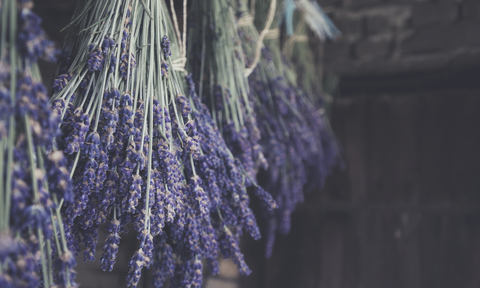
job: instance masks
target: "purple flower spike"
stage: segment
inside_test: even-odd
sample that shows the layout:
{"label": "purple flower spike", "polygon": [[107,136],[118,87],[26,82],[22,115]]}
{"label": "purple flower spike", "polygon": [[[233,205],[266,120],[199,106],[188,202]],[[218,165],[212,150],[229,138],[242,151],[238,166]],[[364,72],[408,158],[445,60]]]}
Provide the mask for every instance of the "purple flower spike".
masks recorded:
{"label": "purple flower spike", "polygon": [[260,186],[256,186],[258,187],[255,187],[255,195],[261,199],[263,205],[267,208],[268,211],[272,211],[272,210],[277,208],[277,205],[275,201],[272,196],[261,187]]}
{"label": "purple flower spike", "polygon": [[229,229],[225,227],[223,232],[222,238],[220,242],[221,251],[225,258],[230,259],[238,266],[240,274],[247,276],[251,273],[251,271],[245,262],[244,257],[239,248],[238,241],[234,237],[234,236]]}
{"label": "purple flower spike", "polygon": [[20,27],[17,37],[17,47],[23,58],[28,58],[32,62],[36,62],[40,57],[48,61],[54,62],[59,52],[54,46],[54,43],[46,38],[45,32],[40,28],[41,20],[39,16],[27,8],[28,9],[21,9],[19,25]]}
{"label": "purple flower spike", "polygon": [[180,94],[181,93],[177,93],[177,97],[176,100],[180,107],[182,116],[184,117],[188,117],[188,116],[192,111],[192,110],[188,101],[185,96]]}
{"label": "purple flower spike", "polygon": [[118,246],[120,242],[120,231],[119,225],[120,227],[120,221],[113,218],[108,225],[106,229],[109,233],[105,241],[105,244],[103,248],[104,253],[101,255],[100,265],[103,271],[112,271],[114,265],[116,261],[116,257],[118,252]]}
{"label": "purple flower spike", "polygon": [[57,272],[58,270],[56,282],[57,283],[65,287],[68,287],[68,283],[72,284],[75,278],[76,274],[73,269],[76,265],[76,261],[75,257],[71,251],[65,251],[55,260],[54,264],[54,268]]}
{"label": "purple flower spike", "polygon": [[151,261],[153,257],[153,248],[154,250],[153,242],[153,238],[151,234],[149,233],[147,229],[143,229],[141,233],[138,238],[142,241],[140,247],[144,253],[145,259],[145,264],[146,268],[150,268]]}
{"label": "purple flower spike", "polygon": [[153,268],[152,287],[162,287],[165,282],[170,279],[174,276],[175,266],[175,261],[173,257],[173,250],[171,246],[166,242],[166,238],[163,234],[162,236],[154,238],[154,246],[156,251],[154,261]]}
{"label": "purple flower spike", "polygon": [[168,75],[168,69],[169,67],[167,63],[163,60],[162,59],[161,68],[161,74],[165,76],[166,78]]}
{"label": "purple flower spike", "polygon": [[129,194],[128,206],[128,210],[129,214],[134,212],[138,204],[138,201],[141,197],[141,189],[143,182],[142,177],[138,175],[133,175],[133,180],[130,186],[129,190],[130,196]]}
{"label": "purple flower spike", "polygon": [[171,52],[170,48],[171,44],[170,41],[166,35],[162,38],[161,44],[164,54],[165,57],[167,57],[171,56]]}
{"label": "purple flower spike", "polygon": [[96,132],[92,132],[87,135],[87,136],[85,140],[85,144],[83,150],[84,150],[85,156],[83,157],[87,157],[91,159],[95,159],[99,155],[100,151],[99,152],[100,139],[99,134]]}
{"label": "purple flower spike", "polygon": [[55,91],[61,91],[68,83],[71,79],[72,78],[72,74],[70,73],[65,73],[67,74],[62,74],[56,77],[53,81],[53,87]]}
{"label": "purple flower spike", "polygon": [[135,58],[133,54],[130,54],[130,70],[130,74],[128,74],[128,64],[129,60],[128,56],[129,54],[126,52],[122,52],[122,54],[120,57],[120,74],[125,80],[132,75],[132,70],[136,67],[136,63]]}
{"label": "purple flower spike", "polygon": [[105,60],[102,52],[102,48],[100,47],[95,48],[93,51],[90,55],[90,57],[87,62],[88,68],[90,72],[98,71],[102,69]]}
{"label": "purple flower spike", "polygon": [[127,283],[128,287],[133,287],[133,288],[137,287],[141,275],[141,271],[145,265],[145,256],[143,251],[141,247],[133,256],[130,261],[129,264],[130,269],[129,270],[127,276]]}
{"label": "purple flower spike", "polygon": [[195,287],[198,288],[202,287],[203,277],[202,270],[203,266],[201,261],[197,258],[193,263],[192,267],[193,273],[193,278],[191,282],[191,287]]}
{"label": "purple flower spike", "polygon": [[207,195],[200,185],[201,181],[200,177],[196,175],[192,177],[193,191],[197,201],[200,213],[201,213],[202,217],[207,217],[209,213],[209,209],[208,204],[209,204],[209,200]]}

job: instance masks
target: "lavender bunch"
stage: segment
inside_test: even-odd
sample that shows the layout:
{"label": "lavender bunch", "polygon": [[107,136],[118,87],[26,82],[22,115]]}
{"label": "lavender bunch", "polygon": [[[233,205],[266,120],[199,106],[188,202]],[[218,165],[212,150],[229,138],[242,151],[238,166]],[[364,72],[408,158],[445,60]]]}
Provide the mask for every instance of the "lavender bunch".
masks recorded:
{"label": "lavender bunch", "polygon": [[59,214],[60,207],[72,201],[72,186],[66,166],[66,160],[61,151],[55,151],[52,142],[57,132],[59,120],[58,110],[53,110],[49,107],[47,90],[42,83],[37,63],[39,57],[49,61],[55,60],[57,52],[52,42],[46,38],[44,31],[40,28],[41,20],[31,9],[33,5],[32,1],[16,1],[11,0],[0,2],[1,27],[0,36],[0,287],[75,287],[75,259],[66,245],[63,222]]}
{"label": "lavender bunch", "polygon": [[[163,1],[134,0],[110,1],[79,1],[64,46],[64,54],[54,86],[53,100],[67,103],[63,109],[62,134],[57,140],[58,147],[67,154],[74,184],[75,202],[65,207],[62,212],[69,226],[69,246],[79,251],[83,242],[85,260],[92,261],[99,241],[98,234],[99,225],[106,222],[108,233],[100,263],[102,269],[111,271],[116,260],[121,234],[127,232],[127,224],[132,223],[141,245],[129,263],[128,282],[130,287],[138,286],[142,268],[153,269],[153,287],[161,287],[168,281],[175,287],[200,287],[202,282],[202,265],[206,261],[213,273],[218,273],[217,257],[219,252],[233,259],[243,273],[248,274],[249,270],[238,247],[236,236],[246,229],[255,239],[260,235],[253,214],[249,207],[249,198],[245,188],[246,174],[227,148],[209,112],[196,95],[191,76],[184,81],[179,74],[183,68],[176,65],[181,57],[179,44],[176,38]],[[273,208],[275,204],[269,194],[258,188],[257,193],[269,207]]]}
{"label": "lavender bunch", "polygon": [[[277,11],[270,27],[265,21],[272,1],[257,1],[255,9],[255,21],[252,20],[246,8],[246,1],[240,1],[237,11],[240,25],[239,34],[241,38],[246,55],[247,63],[254,58],[259,39],[257,30],[268,29],[264,41],[266,47],[262,48],[262,53],[257,66],[249,77],[249,81],[254,99],[257,122],[262,123],[261,133],[268,135],[268,141],[261,142],[270,165],[265,172],[265,179],[262,183],[268,191],[271,191],[280,209],[268,214],[268,219],[266,257],[270,257],[273,249],[276,230],[283,234],[288,233],[291,227],[291,215],[294,211],[297,204],[304,201],[304,194],[308,186],[323,185],[325,177],[329,174],[331,168],[336,162],[338,151],[336,143],[327,129],[320,108],[313,103],[292,80],[290,68],[284,64],[280,51],[279,40],[280,33],[278,25],[283,7],[282,1],[276,1]],[[257,29],[253,26],[253,21]]]}
{"label": "lavender bunch", "polygon": [[[339,161],[340,155],[340,146],[331,128],[327,113],[329,103],[331,100],[330,96],[323,92],[321,79],[323,74],[318,72],[313,54],[309,45],[308,32],[308,28],[314,32],[314,35],[322,41],[329,39],[334,40],[342,34],[335,26],[317,2],[308,0],[288,0],[284,5],[284,11],[283,15],[287,34],[289,36],[283,46],[282,53],[282,61],[278,64],[283,67],[284,74],[289,83],[294,87],[299,95],[303,95],[303,101],[301,105],[305,111],[311,107],[317,110],[312,113],[309,113],[310,119],[313,123],[318,123],[318,137],[321,141],[324,156],[320,166],[316,166],[321,170],[312,169],[312,179],[319,181],[309,181],[310,190],[314,187],[322,187],[325,181],[325,177],[315,178],[319,172],[326,175],[330,173],[332,167],[337,164],[344,165]],[[286,7],[294,2],[294,8],[287,11]]]}
{"label": "lavender bunch", "polygon": [[[322,82],[318,80],[322,78],[321,70],[319,73],[307,36],[309,29],[315,32],[315,36],[323,41],[327,38],[334,40],[341,34],[321,8],[316,2],[311,2],[305,1],[295,2],[296,8],[292,16],[285,15],[286,27],[290,26],[294,27],[293,32],[286,41],[283,46],[282,52],[286,60],[282,61],[286,68],[285,70],[291,76],[289,81],[292,83],[297,83],[297,92],[303,94],[308,99],[304,105],[312,105],[317,108],[317,112],[312,120],[321,123],[319,133],[322,140],[322,148],[324,151],[324,164],[321,168],[328,173],[331,167],[338,163],[340,155],[340,146],[332,130],[328,116],[329,105],[332,100],[331,96],[323,91]],[[311,182],[312,184],[323,185],[323,179],[319,179],[320,183]],[[325,25],[318,25],[318,23],[324,23]],[[311,4],[314,8],[310,9]],[[288,24],[289,20],[293,23]]]}
{"label": "lavender bunch", "polygon": [[335,26],[316,1],[302,0],[292,1],[294,0],[288,0],[284,7],[283,17],[282,22],[285,23],[287,38],[282,47],[282,52],[287,60],[287,65],[292,67],[299,87],[309,96],[311,101],[322,108],[328,103],[325,103],[327,97],[323,95],[322,86],[322,81],[317,81],[322,78],[322,72],[315,66],[316,61],[309,44],[309,30],[313,31],[316,37],[323,42],[327,39],[335,40],[341,33]]}
{"label": "lavender bunch", "polygon": [[255,179],[259,168],[264,168],[268,166],[259,143],[261,134],[255,118],[253,107],[248,97],[250,90],[244,72],[245,65],[241,43],[238,37],[234,14],[232,8],[234,1],[209,0],[207,1],[195,1],[192,6],[193,25],[189,28],[189,43],[192,43],[189,52],[189,70],[193,72],[195,82],[198,83],[200,98],[210,109],[213,118],[222,133],[227,144],[233,153],[240,161],[250,178]]}

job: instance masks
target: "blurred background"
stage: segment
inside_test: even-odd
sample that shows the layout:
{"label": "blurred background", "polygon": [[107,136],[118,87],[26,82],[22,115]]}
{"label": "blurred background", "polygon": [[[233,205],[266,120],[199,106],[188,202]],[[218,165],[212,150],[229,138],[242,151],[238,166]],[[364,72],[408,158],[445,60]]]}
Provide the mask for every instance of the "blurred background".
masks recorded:
{"label": "blurred background", "polygon": [[[272,259],[264,259],[264,243],[246,238],[242,240],[242,249],[253,273],[247,277],[240,277],[231,261],[221,261],[221,274],[205,281],[206,288],[257,288],[284,287],[355,288],[480,287],[480,0],[317,0],[344,35],[336,41],[321,43],[311,35],[309,39],[317,57],[319,74],[332,101],[330,110],[332,126],[343,148],[344,169],[336,169],[324,188],[313,190],[293,216],[292,231],[287,236],[278,236]],[[113,272],[103,273],[97,263],[84,263],[78,258],[78,281],[82,287],[125,287],[126,264],[136,248],[136,238],[128,233],[121,241],[132,245],[123,245]],[[76,0],[36,0],[35,10],[44,20],[43,26],[52,39],[60,43],[64,35],[59,30],[69,23]],[[43,63],[41,71],[48,87],[55,71],[55,65]],[[141,281],[147,288],[148,276],[146,272]],[[102,239],[98,248],[101,253]]]}

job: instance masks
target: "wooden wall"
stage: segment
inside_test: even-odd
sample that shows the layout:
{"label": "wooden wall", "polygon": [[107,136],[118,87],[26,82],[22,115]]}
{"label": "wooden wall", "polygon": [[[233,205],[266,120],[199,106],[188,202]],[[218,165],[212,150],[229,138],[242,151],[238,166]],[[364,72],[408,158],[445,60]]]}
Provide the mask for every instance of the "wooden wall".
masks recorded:
{"label": "wooden wall", "polygon": [[343,147],[343,155],[347,167],[344,171],[337,169],[324,190],[313,192],[293,215],[292,231],[289,235],[278,237],[273,256],[270,260],[263,259],[263,243],[245,238],[243,244],[247,262],[254,272],[251,276],[242,278],[242,287],[270,287],[367,288],[480,287],[480,112],[480,91],[451,90],[436,92],[417,92],[404,95],[351,96],[338,98],[333,104],[332,119],[333,127]]}

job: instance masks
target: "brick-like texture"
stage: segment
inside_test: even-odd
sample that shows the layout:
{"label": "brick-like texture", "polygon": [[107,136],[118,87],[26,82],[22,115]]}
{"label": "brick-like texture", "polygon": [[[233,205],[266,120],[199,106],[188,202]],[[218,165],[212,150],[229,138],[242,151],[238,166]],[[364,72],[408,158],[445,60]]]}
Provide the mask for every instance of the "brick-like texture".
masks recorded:
{"label": "brick-like texture", "polygon": [[368,34],[389,33],[392,28],[392,24],[390,20],[390,15],[384,14],[382,15],[373,15],[367,18],[366,22],[366,26],[368,33]]}
{"label": "brick-like texture", "polygon": [[365,31],[365,21],[364,17],[360,16],[353,16],[343,13],[341,13],[335,17],[334,20],[339,30],[342,31],[342,38],[348,41],[354,41],[362,38]]}
{"label": "brick-like texture", "polygon": [[352,55],[350,55],[351,51],[351,43],[342,39],[341,39],[334,43],[330,42],[329,42],[325,44],[325,62],[334,65],[339,62],[347,62],[351,61],[351,59]]}
{"label": "brick-like texture", "polygon": [[458,2],[451,1],[435,2],[426,2],[413,5],[412,14],[412,21],[414,26],[420,26],[429,24],[446,23],[450,23],[456,20],[458,15]]}
{"label": "brick-like texture", "polygon": [[366,39],[361,41],[356,45],[355,54],[361,59],[365,59],[382,58],[386,57],[389,52],[392,45],[390,39],[374,38]]}
{"label": "brick-like texture", "polygon": [[343,76],[354,77],[358,75],[363,77],[367,74],[376,75],[403,73],[419,71],[449,69],[453,67],[459,69],[476,65],[480,48],[480,0],[388,0],[382,1],[368,0],[358,1],[351,0],[335,1],[331,4],[326,0],[317,0],[326,10],[343,33],[342,37],[335,42],[329,42],[325,44],[324,59],[325,73],[333,72]]}
{"label": "brick-like texture", "polygon": [[452,23],[444,23],[440,25],[436,25],[422,28],[417,30],[414,35],[403,42],[401,46],[401,52],[404,54],[422,54],[435,53],[440,51],[444,51],[446,52],[455,50],[456,48],[467,47],[480,47],[480,19],[474,19]]}
{"label": "brick-like texture", "polygon": [[342,0],[323,0],[322,3],[322,5],[326,6],[330,6],[332,5],[337,6],[341,6],[342,4]]}
{"label": "brick-like texture", "polygon": [[453,69],[475,67],[480,67],[480,48],[474,48],[472,49],[466,49],[462,52],[464,53],[459,53],[459,55],[453,58],[451,62],[451,68]]}
{"label": "brick-like texture", "polygon": [[343,3],[346,7],[354,7],[352,8],[361,7],[375,5],[382,3],[382,0],[344,0]]}

